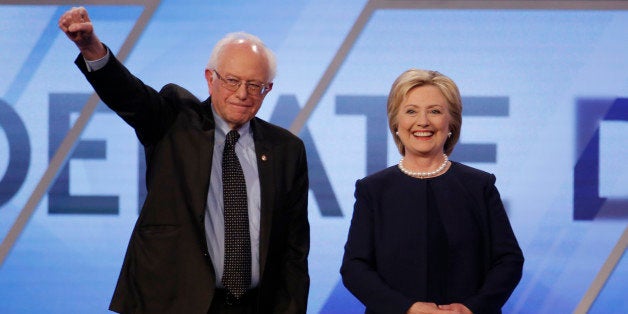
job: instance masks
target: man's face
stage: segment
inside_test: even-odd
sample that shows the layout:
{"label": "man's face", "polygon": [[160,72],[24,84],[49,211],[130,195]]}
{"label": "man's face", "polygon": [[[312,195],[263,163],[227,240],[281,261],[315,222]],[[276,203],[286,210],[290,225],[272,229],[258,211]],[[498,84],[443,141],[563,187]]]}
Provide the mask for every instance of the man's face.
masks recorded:
{"label": "man's face", "polygon": [[[250,92],[261,84],[268,84],[267,91],[272,87],[272,83],[268,83],[269,69],[267,59],[259,47],[246,42],[227,43],[218,58],[216,69],[207,69],[205,73],[214,109],[228,124],[231,129],[237,129],[254,117],[260,108],[267,92],[262,93]],[[239,81],[240,85],[236,87],[227,83]]]}

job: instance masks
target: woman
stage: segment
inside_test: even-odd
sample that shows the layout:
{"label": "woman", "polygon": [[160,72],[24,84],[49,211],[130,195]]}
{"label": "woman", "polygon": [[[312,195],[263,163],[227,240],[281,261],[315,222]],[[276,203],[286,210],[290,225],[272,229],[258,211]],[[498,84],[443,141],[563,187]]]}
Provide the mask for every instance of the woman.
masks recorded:
{"label": "woman", "polygon": [[462,120],[462,104],[457,86],[451,79],[435,71],[411,69],[401,74],[393,84],[388,99],[387,110],[390,130],[402,156],[399,164],[380,171],[356,182],[354,211],[341,269],[344,284],[366,307],[366,313],[498,313],[520,280],[524,259],[505,212],[493,175],[447,159],[459,138]]}

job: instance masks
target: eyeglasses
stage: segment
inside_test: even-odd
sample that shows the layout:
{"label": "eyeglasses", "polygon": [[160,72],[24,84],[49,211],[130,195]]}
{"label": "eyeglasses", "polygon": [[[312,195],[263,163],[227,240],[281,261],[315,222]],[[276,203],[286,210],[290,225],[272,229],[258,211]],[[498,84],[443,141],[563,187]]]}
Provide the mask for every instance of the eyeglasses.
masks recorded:
{"label": "eyeglasses", "polygon": [[260,96],[266,94],[270,89],[270,84],[256,81],[243,81],[238,78],[232,77],[226,77],[224,78],[215,70],[212,71],[217,75],[218,79],[222,82],[222,86],[227,89],[234,92],[238,90],[240,86],[244,83],[248,94],[255,96]]}

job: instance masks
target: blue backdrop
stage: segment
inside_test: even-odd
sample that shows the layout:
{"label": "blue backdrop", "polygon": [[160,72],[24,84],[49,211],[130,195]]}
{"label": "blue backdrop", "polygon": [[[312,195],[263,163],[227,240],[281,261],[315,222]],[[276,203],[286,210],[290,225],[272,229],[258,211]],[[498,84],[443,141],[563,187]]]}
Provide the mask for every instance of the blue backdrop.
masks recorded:
{"label": "blue backdrop", "polygon": [[[387,128],[385,102],[392,80],[409,67],[436,69],[457,81],[464,99],[462,137],[451,158],[495,174],[514,229],[526,257],[523,279],[503,310],[508,313],[567,313],[575,310],[625,230],[628,222],[628,137],[628,12],[626,6],[577,8],[544,6],[541,0],[530,6],[493,8],[471,6],[421,8],[422,1],[218,1],[127,1],[129,5],[101,5],[92,0],[87,6],[100,38],[116,52],[130,48],[125,64],[146,83],[158,89],[169,81],[182,85],[204,100],[208,95],[203,71],[213,44],[227,32],[243,30],[258,35],[278,54],[278,75],[272,92],[267,96],[258,116],[296,131],[307,145],[311,182],[309,215],[312,233],[310,265],[312,279],[308,313],[358,313],[364,309],[343,287],[338,273],[352,210],[354,181],[400,160]],[[57,28],[58,17],[69,8],[66,1],[44,1],[36,5],[0,0],[0,240],[0,313],[106,313],[126,247],[143,195],[143,154],[131,128],[100,103],[93,112],[81,112],[93,92],[73,63],[78,51]],[[628,313],[628,261],[621,249],[618,263],[592,305],[590,313]],[[70,129],[82,116],[88,122],[70,145],[58,166],[51,162]],[[313,109],[303,125],[293,123],[306,104]],[[146,10],[156,4],[154,13]]]}

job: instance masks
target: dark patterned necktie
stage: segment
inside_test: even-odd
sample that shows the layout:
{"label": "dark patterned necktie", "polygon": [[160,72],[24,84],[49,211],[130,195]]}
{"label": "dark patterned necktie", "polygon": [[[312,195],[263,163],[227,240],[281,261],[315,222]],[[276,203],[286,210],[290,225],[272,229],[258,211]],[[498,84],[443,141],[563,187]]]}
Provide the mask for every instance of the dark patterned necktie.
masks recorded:
{"label": "dark patterned necktie", "polygon": [[223,194],[225,233],[225,245],[224,268],[222,282],[232,298],[239,299],[249,288],[251,281],[251,252],[246,187],[244,175],[241,166],[235,153],[235,145],[239,137],[239,133],[233,129],[227,134],[223,153],[222,166]]}

